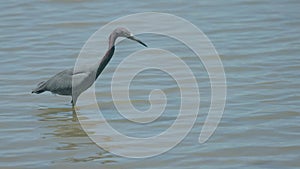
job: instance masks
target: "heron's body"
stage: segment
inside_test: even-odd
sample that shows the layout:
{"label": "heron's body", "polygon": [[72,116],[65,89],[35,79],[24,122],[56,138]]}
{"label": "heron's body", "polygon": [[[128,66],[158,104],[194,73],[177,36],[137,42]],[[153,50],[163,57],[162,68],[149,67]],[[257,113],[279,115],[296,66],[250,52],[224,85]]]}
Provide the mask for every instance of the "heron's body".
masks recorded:
{"label": "heron's body", "polygon": [[134,38],[129,32],[129,31],[123,28],[116,28],[111,34],[109,38],[109,46],[108,50],[102,60],[95,64],[91,66],[84,67],[74,70],[74,68],[67,69],[58,73],[46,81],[40,82],[37,87],[37,88],[32,91],[32,93],[38,93],[36,94],[42,93],[46,91],[49,91],[53,93],[61,95],[72,96],[72,102],[74,106],[79,95],[90,87],[98,77],[104,69],[112,57],[114,53],[115,48],[114,44],[116,39],[121,36],[134,40],[140,43],[145,46],[147,46],[144,43]]}

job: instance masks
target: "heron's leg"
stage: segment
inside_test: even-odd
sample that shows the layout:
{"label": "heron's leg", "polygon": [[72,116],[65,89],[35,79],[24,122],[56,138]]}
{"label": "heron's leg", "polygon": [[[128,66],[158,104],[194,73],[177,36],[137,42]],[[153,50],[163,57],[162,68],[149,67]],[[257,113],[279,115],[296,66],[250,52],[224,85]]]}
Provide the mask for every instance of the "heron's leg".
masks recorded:
{"label": "heron's leg", "polygon": [[73,107],[75,107],[76,101],[77,101],[77,97],[72,97],[72,98],[71,102]]}
{"label": "heron's leg", "polygon": [[75,108],[73,108],[72,113],[72,121],[78,121],[77,114],[76,116]]}

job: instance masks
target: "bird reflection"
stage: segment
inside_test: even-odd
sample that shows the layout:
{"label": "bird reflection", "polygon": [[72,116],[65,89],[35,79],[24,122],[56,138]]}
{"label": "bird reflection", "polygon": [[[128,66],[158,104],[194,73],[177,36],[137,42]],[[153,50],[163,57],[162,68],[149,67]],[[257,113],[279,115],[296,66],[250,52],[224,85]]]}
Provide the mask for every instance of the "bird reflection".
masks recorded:
{"label": "bird reflection", "polygon": [[[42,113],[37,116],[41,117],[40,121],[49,121],[53,120],[62,121],[66,121],[70,120],[70,116],[68,115],[72,114],[72,116],[71,121],[75,122],[79,121],[78,120],[75,109],[73,108],[41,108],[39,109]],[[69,116],[66,116],[67,115]]]}
{"label": "bird reflection", "polygon": [[[37,115],[42,123],[43,130],[42,137],[44,142],[49,142],[49,144],[55,143],[55,149],[63,153],[71,151],[78,151],[76,156],[67,156],[61,160],[65,161],[78,162],[91,161],[95,160],[99,161],[104,164],[107,163],[112,163],[116,162],[116,156],[114,156],[100,148],[92,142],[84,131],[81,127],[74,109],[70,108],[58,107],[60,108],[42,108],[38,110],[40,112]],[[72,114],[72,116],[69,115]]]}

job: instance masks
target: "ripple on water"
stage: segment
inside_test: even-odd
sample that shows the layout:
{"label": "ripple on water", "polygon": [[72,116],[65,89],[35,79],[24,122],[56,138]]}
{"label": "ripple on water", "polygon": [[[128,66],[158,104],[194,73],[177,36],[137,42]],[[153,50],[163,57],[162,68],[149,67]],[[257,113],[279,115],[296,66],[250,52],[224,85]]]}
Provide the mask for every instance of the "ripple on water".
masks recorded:
{"label": "ripple on water", "polygon": [[[236,0],[224,3],[220,1],[170,2],[150,3],[146,1],[137,1],[133,3],[129,0],[118,2],[118,9],[115,2],[53,0],[49,1],[1,1],[1,13],[0,78],[1,107],[0,120],[0,168],[146,168],[286,168],[299,168],[299,114],[299,85],[299,37],[299,2],[295,0],[280,1],[271,3],[263,1],[248,1]],[[69,97],[61,97],[49,94],[35,95],[30,93],[37,83],[66,68],[72,67],[85,41],[101,26],[118,17],[134,12],[153,11],[174,13],[192,22],[206,33],[220,54],[227,75],[227,104],[222,120],[213,136],[204,144],[198,144],[198,138],[210,104],[210,86],[207,72],[199,60],[180,43],[168,38],[155,35],[138,35],[151,47],[167,49],[180,56],[192,69],[198,79],[201,96],[201,106],[198,118],[192,131],[178,146],[166,153],[149,159],[133,160],[116,156],[96,146],[86,135],[79,125],[77,117],[72,110]],[[162,132],[174,122],[178,113],[180,95],[176,83],[161,72],[149,71],[138,76],[132,84],[132,103],[137,109],[145,110],[149,108],[149,94],[152,89],[161,88],[168,97],[167,111],[153,123],[143,125],[133,124],[118,114],[111,99],[110,86],[111,78],[116,67],[129,53],[141,49],[125,41],[118,45],[115,55],[108,67],[96,82],[96,93],[98,105],[111,125],[132,136],[151,136]],[[96,54],[104,51],[92,51]],[[174,71],[181,72],[174,66]],[[86,107],[97,107],[92,104]]]}

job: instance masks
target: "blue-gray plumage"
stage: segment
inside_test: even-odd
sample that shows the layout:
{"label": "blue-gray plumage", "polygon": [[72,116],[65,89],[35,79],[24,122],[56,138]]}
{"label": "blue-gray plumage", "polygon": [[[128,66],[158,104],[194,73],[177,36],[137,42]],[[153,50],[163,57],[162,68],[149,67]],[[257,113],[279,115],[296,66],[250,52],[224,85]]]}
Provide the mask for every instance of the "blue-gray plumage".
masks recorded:
{"label": "blue-gray plumage", "polygon": [[[132,40],[138,42],[144,46],[147,47],[143,42],[135,38],[127,29],[123,28],[117,28],[110,34],[109,39],[109,43],[108,50],[101,61],[93,65],[82,68],[75,70],[73,68],[67,69],[55,75],[46,81],[40,82],[37,86],[32,92],[37,94],[42,93],[46,91],[49,91],[56,94],[63,95],[72,96],[72,105],[75,106],[77,99],[81,93],[90,87],[98,77],[104,69],[112,57],[114,53],[115,47],[115,42],[118,37],[125,37]],[[73,81],[73,87],[72,84],[72,79]]]}

